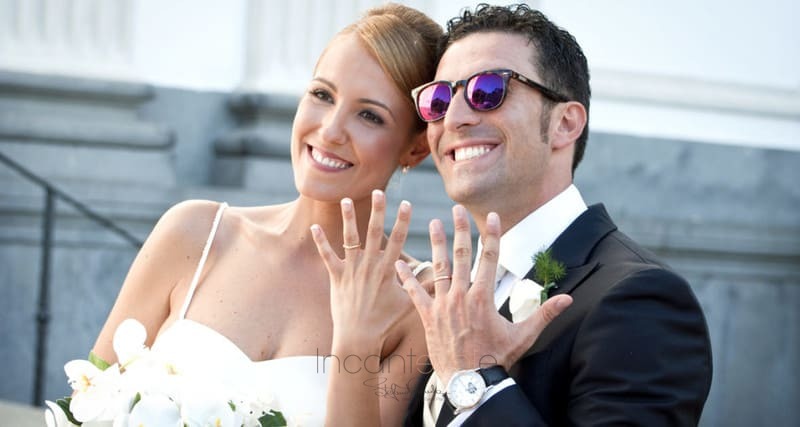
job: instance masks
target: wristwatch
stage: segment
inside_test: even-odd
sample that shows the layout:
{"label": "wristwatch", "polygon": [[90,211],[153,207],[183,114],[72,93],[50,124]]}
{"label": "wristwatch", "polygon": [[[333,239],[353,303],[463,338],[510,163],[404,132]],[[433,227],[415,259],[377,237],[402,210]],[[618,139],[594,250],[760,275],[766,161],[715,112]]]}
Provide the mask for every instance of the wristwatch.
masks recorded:
{"label": "wristwatch", "polygon": [[507,372],[501,365],[496,365],[486,368],[457,371],[453,374],[446,387],[445,399],[445,403],[451,406],[455,415],[465,410],[473,407],[479,403],[489,388],[499,383],[510,376]]}

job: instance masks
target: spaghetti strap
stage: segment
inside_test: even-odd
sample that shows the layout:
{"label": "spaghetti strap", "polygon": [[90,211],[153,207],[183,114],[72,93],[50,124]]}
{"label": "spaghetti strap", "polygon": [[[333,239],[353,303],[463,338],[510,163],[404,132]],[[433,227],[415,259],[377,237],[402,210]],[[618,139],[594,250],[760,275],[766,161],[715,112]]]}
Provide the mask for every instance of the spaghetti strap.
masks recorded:
{"label": "spaghetti strap", "polygon": [[190,303],[195,291],[214,238],[220,222],[224,210],[228,205],[224,202],[220,204],[213,222],[211,230],[201,256],[200,260],[196,269],[179,315],[180,320],[184,319]]}

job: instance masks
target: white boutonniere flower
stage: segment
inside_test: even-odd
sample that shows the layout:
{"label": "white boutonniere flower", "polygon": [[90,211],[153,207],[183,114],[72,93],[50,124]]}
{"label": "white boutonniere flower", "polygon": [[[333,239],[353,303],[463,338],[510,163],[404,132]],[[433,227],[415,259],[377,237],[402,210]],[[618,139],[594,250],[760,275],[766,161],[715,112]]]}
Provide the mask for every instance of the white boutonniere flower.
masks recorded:
{"label": "white boutonniere flower", "polygon": [[523,279],[514,284],[510,297],[509,304],[509,310],[512,316],[512,320],[515,324],[526,319],[536,311],[541,304],[541,298],[543,287],[537,283],[529,279]]}
{"label": "white boutonniere flower", "polygon": [[518,281],[512,289],[509,302],[509,310],[512,316],[512,320],[515,324],[526,319],[531,315],[549,298],[551,290],[557,288],[556,282],[565,277],[566,271],[564,264],[552,258],[551,251],[548,249],[537,252],[533,257],[534,264],[536,268],[534,278],[545,285],[542,285],[530,279],[523,279]]}

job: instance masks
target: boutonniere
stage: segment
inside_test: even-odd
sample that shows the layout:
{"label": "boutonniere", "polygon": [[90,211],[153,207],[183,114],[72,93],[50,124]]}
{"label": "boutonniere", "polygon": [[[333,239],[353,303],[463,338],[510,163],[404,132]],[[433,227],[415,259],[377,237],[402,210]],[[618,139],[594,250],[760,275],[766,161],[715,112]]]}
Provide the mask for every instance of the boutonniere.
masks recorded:
{"label": "boutonniere", "polygon": [[[542,304],[548,299],[550,290],[556,287],[556,282],[564,277],[566,270],[563,264],[552,258],[549,250],[539,252],[533,256],[536,267],[535,281],[528,279],[523,279],[514,284],[509,301],[509,308],[514,324],[524,320],[534,313],[538,308]],[[543,287],[540,283],[544,283]]]}
{"label": "boutonniere", "polygon": [[540,283],[544,283],[541,295],[540,304],[543,304],[549,297],[550,290],[557,287],[556,282],[562,279],[566,274],[566,269],[564,264],[552,258],[551,251],[552,250],[549,249],[536,253],[533,257],[535,268],[535,279]]}

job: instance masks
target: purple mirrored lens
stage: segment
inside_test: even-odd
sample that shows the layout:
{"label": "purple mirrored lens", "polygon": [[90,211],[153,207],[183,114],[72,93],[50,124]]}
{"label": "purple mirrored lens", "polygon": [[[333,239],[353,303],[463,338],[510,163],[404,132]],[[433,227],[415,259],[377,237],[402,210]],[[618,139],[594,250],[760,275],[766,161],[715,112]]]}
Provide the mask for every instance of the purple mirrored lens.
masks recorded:
{"label": "purple mirrored lens", "polygon": [[419,112],[422,118],[427,121],[434,121],[444,116],[451,101],[451,91],[449,86],[444,83],[436,83],[427,87],[419,93],[417,103]]}
{"label": "purple mirrored lens", "polygon": [[504,98],[504,81],[502,75],[491,73],[480,74],[471,78],[467,85],[467,97],[470,103],[476,110],[487,111],[498,107]]}

